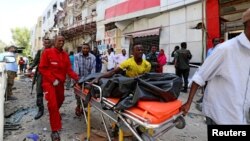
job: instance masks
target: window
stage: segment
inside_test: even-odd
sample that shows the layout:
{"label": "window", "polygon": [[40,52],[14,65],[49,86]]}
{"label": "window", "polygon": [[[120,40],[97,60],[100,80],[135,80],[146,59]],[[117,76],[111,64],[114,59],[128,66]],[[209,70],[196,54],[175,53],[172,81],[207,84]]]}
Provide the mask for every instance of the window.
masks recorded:
{"label": "window", "polygon": [[45,23],[46,19],[45,15],[43,18],[43,23]]}
{"label": "window", "polygon": [[57,4],[56,2],[53,6],[53,12],[56,12],[57,8]]}
{"label": "window", "polygon": [[76,21],[81,21],[82,19],[82,15],[81,14],[77,16],[76,16],[75,20],[76,18]]}
{"label": "window", "polygon": [[60,7],[63,8],[64,3],[62,2],[60,2]]}
{"label": "window", "polygon": [[[154,45],[158,47],[157,50],[159,50],[159,36],[157,35],[152,35],[154,36],[139,37],[133,38],[133,43],[136,44],[142,44],[144,49],[144,53],[147,54],[150,52],[152,45]],[[131,48],[130,50],[132,50]]]}
{"label": "window", "polygon": [[51,14],[49,10],[47,13],[47,19],[50,18],[50,14]]}

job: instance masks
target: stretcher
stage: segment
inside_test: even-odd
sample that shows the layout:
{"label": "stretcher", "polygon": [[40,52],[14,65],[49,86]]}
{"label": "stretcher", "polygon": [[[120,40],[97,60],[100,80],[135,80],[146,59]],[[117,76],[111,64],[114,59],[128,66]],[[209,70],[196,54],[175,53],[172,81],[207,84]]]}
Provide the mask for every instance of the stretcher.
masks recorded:
{"label": "stretcher", "polygon": [[[92,107],[99,111],[102,122],[106,131],[108,140],[111,141],[111,136],[110,136],[104,116],[108,117],[112,121],[117,125],[119,129],[118,134],[119,141],[123,141],[124,130],[129,130],[137,140],[142,141],[153,141],[174,127],[181,129],[185,127],[185,121],[180,110],[179,110],[182,104],[181,100],[177,100],[169,102],[142,101],[139,101],[137,105],[133,107],[126,110],[118,111],[113,108],[115,104],[120,100],[116,98],[106,98],[102,97],[102,90],[100,86],[93,84],[92,86],[97,88],[99,91],[99,97],[96,98],[92,97],[88,104],[87,109],[83,109],[87,125],[87,135],[86,140],[90,140],[90,134],[91,124],[90,126],[91,114],[90,107]],[[83,84],[81,88],[79,87],[74,87],[74,93],[80,97],[81,99],[85,100],[87,95],[89,91]],[[84,107],[82,101],[82,107]]]}

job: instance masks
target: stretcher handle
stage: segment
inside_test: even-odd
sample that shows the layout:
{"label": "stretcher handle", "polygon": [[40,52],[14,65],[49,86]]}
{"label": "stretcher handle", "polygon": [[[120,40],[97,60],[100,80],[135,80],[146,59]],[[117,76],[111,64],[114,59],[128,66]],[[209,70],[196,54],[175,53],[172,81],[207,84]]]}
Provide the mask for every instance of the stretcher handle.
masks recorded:
{"label": "stretcher handle", "polygon": [[[101,87],[95,84],[91,84],[91,86],[93,86],[99,89],[100,93],[100,95],[99,100],[96,101],[100,102],[102,101],[102,91]],[[90,82],[85,82],[86,84],[90,84]],[[83,87],[84,89],[84,86]]]}

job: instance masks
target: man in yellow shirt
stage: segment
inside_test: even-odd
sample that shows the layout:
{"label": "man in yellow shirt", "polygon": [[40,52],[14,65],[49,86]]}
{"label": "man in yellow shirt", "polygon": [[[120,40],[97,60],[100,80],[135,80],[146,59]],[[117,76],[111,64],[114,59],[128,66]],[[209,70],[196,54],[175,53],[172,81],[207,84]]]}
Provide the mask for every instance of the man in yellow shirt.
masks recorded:
{"label": "man in yellow shirt", "polygon": [[126,76],[129,77],[135,77],[141,75],[145,73],[150,72],[151,66],[151,64],[147,61],[144,59],[142,59],[143,52],[143,48],[142,45],[138,44],[137,44],[133,46],[133,57],[130,58],[121,63],[119,67],[118,67],[113,70],[106,73],[92,81],[93,82],[97,82],[102,78],[108,78],[114,75],[115,74],[122,72],[124,69],[126,72]]}

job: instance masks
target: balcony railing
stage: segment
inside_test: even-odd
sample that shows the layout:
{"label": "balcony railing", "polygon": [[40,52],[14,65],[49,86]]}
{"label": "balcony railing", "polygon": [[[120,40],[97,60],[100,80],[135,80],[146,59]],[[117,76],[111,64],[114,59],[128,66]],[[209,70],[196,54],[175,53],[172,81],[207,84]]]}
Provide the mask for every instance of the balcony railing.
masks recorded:
{"label": "balcony railing", "polygon": [[97,14],[93,14],[91,15],[90,15],[84,18],[83,20],[75,21],[75,23],[71,25],[66,26],[65,29],[65,30],[69,30],[69,29],[77,27],[83,25],[97,21],[96,20]]}

